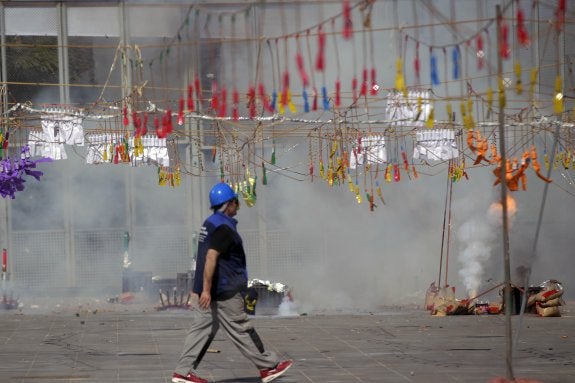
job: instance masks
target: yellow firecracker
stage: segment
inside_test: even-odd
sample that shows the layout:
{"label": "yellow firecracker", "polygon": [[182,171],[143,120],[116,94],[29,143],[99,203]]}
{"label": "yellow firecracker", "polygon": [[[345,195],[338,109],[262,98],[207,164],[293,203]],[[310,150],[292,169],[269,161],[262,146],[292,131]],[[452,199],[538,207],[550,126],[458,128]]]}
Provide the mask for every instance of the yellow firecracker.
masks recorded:
{"label": "yellow firecracker", "polygon": [[563,113],[564,108],[563,103],[562,82],[562,77],[559,75],[556,76],[555,85],[555,93],[553,102],[554,108],[554,113],[558,115]]}
{"label": "yellow firecracker", "polygon": [[403,75],[403,68],[402,59],[401,57],[397,59],[396,66],[396,76],[395,87],[397,91],[402,93],[405,97],[407,95],[407,91],[404,78]]}
{"label": "yellow firecracker", "polygon": [[519,61],[514,62],[514,70],[516,78],[516,84],[515,82],[516,88],[516,93],[519,95],[523,93],[523,87],[521,77],[521,71],[522,73],[521,65]]}

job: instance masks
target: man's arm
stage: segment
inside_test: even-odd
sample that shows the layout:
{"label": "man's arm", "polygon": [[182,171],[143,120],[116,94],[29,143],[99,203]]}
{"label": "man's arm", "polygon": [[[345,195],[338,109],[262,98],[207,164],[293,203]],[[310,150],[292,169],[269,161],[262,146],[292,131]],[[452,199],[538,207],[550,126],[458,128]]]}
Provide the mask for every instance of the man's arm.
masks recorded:
{"label": "man's arm", "polygon": [[209,308],[211,301],[211,289],[212,285],[213,277],[217,263],[217,260],[220,253],[214,249],[209,249],[206,255],[203,277],[203,290],[200,297],[199,302],[200,307],[207,310]]}

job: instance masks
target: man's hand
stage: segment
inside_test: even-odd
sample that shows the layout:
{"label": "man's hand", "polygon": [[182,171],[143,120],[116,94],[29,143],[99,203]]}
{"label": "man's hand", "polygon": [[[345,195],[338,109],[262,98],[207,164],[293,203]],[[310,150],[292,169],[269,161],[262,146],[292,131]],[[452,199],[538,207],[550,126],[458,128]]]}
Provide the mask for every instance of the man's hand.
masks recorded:
{"label": "man's hand", "polygon": [[209,291],[203,291],[201,294],[199,301],[199,307],[207,311],[210,306],[211,300],[211,295]]}

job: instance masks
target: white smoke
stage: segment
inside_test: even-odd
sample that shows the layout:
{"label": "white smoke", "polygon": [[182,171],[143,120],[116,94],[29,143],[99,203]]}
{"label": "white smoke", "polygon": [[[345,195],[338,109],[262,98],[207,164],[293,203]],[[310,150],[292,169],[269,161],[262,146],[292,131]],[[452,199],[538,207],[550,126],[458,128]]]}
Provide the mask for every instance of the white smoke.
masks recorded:
{"label": "white smoke", "polygon": [[[459,271],[459,275],[470,298],[476,297],[484,277],[485,268],[489,263],[493,248],[497,243],[498,235],[501,231],[502,213],[501,203],[497,202],[491,204],[489,208],[485,214],[474,215],[460,227],[457,233],[457,238],[463,249],[459,253],[459,260],[461,267]],[[507,209],[510,225],[516,213],[516,205],[513,199],[508,197]]]}

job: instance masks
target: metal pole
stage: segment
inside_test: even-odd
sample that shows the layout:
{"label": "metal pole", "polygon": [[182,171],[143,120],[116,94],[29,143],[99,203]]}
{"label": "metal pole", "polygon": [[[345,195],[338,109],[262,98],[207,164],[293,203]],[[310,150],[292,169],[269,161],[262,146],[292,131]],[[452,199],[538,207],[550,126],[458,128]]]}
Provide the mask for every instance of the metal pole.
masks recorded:
{"label": "metal pole", "polygon": [[57,7],[58,13],[58,25],[59,29],[58,34],[58,50],[59,66],[60,92],[60,104],[70,104],[69,87],[69,70],[68,47],[68,35],[67,12],[67,6],[63,3],[59,3]]}
{"label": "metal pole", "polygon": [[500,6],[496,5],[497,25],[497,64],[498,80],[499,102],[499,135],[501,159],[500,169],[501,185],[502,223],[503,239],[504,280],[505,323],[506,327],[506,376],[508,380],[514,380],[512,361],[512,350],[511,295],[509,243],[508,220],[507,190],[506,177],[506,155],[504,127],[505,121],[504,111],[505,105],[505,99],[502,72],[502,58],[500,52],[501,27],[502,15]]}
{"label": "metal pole", "polygon": [[[0,60],[1,64],[0,77],[0,81],[4,86],[7,82],[7,64],[6,41],[5,13],[4,5],[0,1]],[[3,112],[8,110],[8,103],[7,97],[0,100],[2,103],[2,112]]]}
{"label": "metal pole", "polygon": [[[8,109],[8,92],[7,77],[8,79],[7,66],[6,37],[5,9],[3,3],[0,1],[0,60],[1,64],[0,73],[0,96],[0,104],[1,102],[0,111],[4,114]],[[0,245],[5,248],[7,248],[9,254],[11,250],[11,204],[8,199],[3,199],[0,202]]]}

